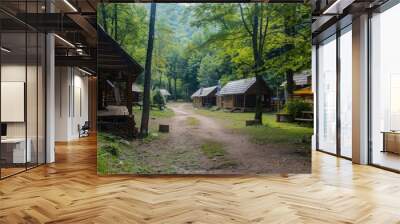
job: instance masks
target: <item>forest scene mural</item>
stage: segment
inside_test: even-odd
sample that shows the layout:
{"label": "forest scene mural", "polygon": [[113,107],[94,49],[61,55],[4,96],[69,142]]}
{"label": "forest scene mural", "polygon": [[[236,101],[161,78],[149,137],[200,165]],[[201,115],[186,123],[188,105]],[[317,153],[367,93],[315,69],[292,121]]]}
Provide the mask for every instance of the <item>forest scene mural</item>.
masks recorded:
{"label": "forest scene mural", "polygon": [[[98,5],[98,29],[112,37],[114,42],[129,56],[132,68],[125,71],[114,69],[99,71],[98,89],[98,173],[102,175],[115,174],[254,174],[277,173],[311,173],[311,142],[313,115],[313,96],[311,78],[311,18],[310,7],[305,4],[228,3],[110,3]],[[102,59],[102,53],[107,51],[99,42],[98,63],[110,63],[110,59]]]}

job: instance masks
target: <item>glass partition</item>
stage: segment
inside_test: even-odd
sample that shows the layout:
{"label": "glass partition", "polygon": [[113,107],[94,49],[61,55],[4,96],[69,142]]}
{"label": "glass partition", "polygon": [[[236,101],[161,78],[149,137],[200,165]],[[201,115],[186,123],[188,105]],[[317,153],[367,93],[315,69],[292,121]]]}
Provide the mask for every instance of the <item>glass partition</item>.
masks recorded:
{"label": "glass partition", "polygon": [[1,70],[0,77],[1,87],[0,107],[1,133],[0,156],[0,178],[4,178],[11,175],[21,172],[45,162],[45,70],[44,68],[46,55],[45,52],[45,35],[17,19],[16,17],[25,15],[22,12],[36,13],[43,9],[43,1],[36,1],[27,3],[27,1],[6,1],[0,3],[1,8],[11,13],[0,12],[0,48],[1,53],[0,62]]}
{"label": "glass partition", "polygon": [[8,176],[22,171],[26,169],[26,162],[30,162],[31,154],[29,147],[30,143],[27,144],[26,137],[27,131],[25,107],[27,66],[26,65],[27,54],[26,41],[26,32],[19,33],[2,33],[1,38],[2,55],[1,60],[1,116],[2,134],[1,145],[2,177]]}
{"label": "glass partition", "polygon": [[336,68],[336,36],[334,35],[319,45],[318,52],[318,123],[318,149],[327,152],[336,154],[336,93],[336,81],[337,77]]}
{"label": "glass partition", "polygon": [[351,26],[349,26],[343,30],[342,30],[340,38],[340,103],[340,151],[341,155],[348,158],[352,158],[352,37]]}
{"label": "glass partition", "polygon": [[372,145],[371,162],[376,165],[396,170],[400,170],[400,103],[399,99],[400,93],[400,65],[398,57],[400,50],[399,39],[400,41],[400,30],[396,28],[400,19],[400,5],[397,5],[384,12],[373,16],[371,20],[372,38],[371,55],[372,59],[371,88],[371,135]]}

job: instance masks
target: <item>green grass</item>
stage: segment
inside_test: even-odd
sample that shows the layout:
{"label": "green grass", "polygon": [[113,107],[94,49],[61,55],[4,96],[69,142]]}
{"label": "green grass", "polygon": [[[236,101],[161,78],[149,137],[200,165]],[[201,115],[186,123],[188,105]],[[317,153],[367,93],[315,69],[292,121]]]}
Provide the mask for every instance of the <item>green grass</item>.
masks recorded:
{"label": "green grass", "polygon": [[[150,133],[157,133],[158,131],[158,126],[157,122],[153,122],[154,120],[170,118],[174,116],[175,116],[175,112],[168,108],[164,108],[166,109],[160,111],[160,110],[153,108],[150,112],[149,129]],[[135,116],[135,120],[137,128],[138,127],[140,127],[142,112],[143,111],[138,108],[140,107],[133,107],[133,112]]]}
{"label": "green grass", "polygon": [[150,112],[150,117],[155,118],[169,118],[174,116],[175,114],[171,109],[167,108],[164,109],[164,110],[152,109]]}
{"label": "green grass", "polygon": [[193,117],[189,117],[186,119],[186,123],[190,126],[197,126],[201,123],[200,122],[197,118]]}
{"label": "green grass", "polygon": [[241,133],[248,134],[253,142],[259,144],[277,143],[284,144],[301,144],[305,145],[310,144],[310,141],[313,130],[311,127],[309,127],[295,123],[281,123],[276,122],[275,114],[271,113],[263,113],[263,125],[259,126],[253,126],[245,127],[245,121],[254,119],[254,113],[233,113],[221,111],[213,111],[202,109],[200,110],[196,110],[197,113],[207,116],[212,117],[219,119],[224,123],[226,127],[234,130]]}
{"label": "green grass", "polygon": [[118,137],[109,134],[103,133],[98,133],[98,139],[97,162],[97,167],[98,173],[103,175],[108,174],[116,174],[127,173],[144,174],[152,172],[151,168],[146,164],[144,164],[138,156],[136,151],[131,143],[124,140]]}
{"label": "green grass", "polygon": [[218,157],[222,157],[226,155],[226,151],[224,149],[222,144],[218,142],[212,141],[207,141],[207,142],[201,145],[201,149],[204,154],[210,159],[212,159]]}
{"label": "green grass", "polygon": [[[167,108],[166,108],[163,110],[161,110],[153,108],[150,112],[150,118],[169,118],[174,116],[175,114],[171,109]],[[133,107],[133,113],[138,117],[136,118],[141,118],[142,110],[138,107]],[[140,121],[140,119],[136,120],[139,121]]]}
{"label": "green grass", "polygon": [[[97,168],[99,174],[110,174],[127,173],[144,174],[153,173],[153,171],[149,165],[144,163],[139,154],[135,148],[136,146],[132,143],[126,141],[116,136],[104,133],[98,133],[98,143]],[[153,121],[173,117],[175,114],[171,109],[167,108],[164,110],[159,110],[154,108],[150,111],[149,134],[146,138],[140,140],[142,144],[146,144],[163,137],[164,135],[158,132],[158,122]],[[140,127],[142,111],[138,107],[134,107],[133,112],[135,116],[136,126]]]}

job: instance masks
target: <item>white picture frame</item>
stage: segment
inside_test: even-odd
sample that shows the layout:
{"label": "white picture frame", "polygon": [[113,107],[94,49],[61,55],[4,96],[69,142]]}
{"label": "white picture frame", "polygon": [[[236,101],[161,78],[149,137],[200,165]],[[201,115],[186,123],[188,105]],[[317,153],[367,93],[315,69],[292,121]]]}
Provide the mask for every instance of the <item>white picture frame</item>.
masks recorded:
{"label": "white picture frame", "polygon": [[5,82],[1,82],[1,122],[25,122],[25,82],[9,82],[3,81]]}

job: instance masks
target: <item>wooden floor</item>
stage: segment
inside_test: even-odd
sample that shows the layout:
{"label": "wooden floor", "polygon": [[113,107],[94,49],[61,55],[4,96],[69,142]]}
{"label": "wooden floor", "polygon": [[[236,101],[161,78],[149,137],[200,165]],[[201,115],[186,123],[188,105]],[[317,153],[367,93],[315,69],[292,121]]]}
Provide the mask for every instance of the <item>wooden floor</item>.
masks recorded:
{"label": "wooden floor", "polygon": [[10,178],[0,181],[0,223],[166,223],[170,224],[185,223],[312,223],[400,223],[400,175],[372,167],[353,165],[348,161],[317,152],[313,153],[313,175],[275,175],[260,177],[131,177],[127,176],[111,177],[100,177],[96,175],[96,142],[94,138],[88,138],[82,141],[57,146],[57,163],[40,167]]}

